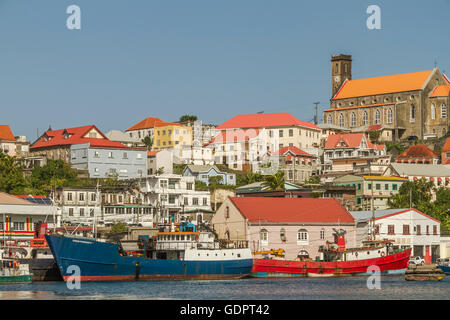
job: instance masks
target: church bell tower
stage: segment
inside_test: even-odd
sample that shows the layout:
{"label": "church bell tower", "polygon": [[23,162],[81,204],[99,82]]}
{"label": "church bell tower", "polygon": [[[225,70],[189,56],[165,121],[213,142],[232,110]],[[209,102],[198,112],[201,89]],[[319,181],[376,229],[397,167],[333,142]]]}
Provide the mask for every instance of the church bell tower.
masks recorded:
{"label": "church bell tower", "polygon": [[340,54],[332,56],[331,60],[332,74],[332,98],[336,94],[345,80],[352,80],[352,59],[351,55]]}

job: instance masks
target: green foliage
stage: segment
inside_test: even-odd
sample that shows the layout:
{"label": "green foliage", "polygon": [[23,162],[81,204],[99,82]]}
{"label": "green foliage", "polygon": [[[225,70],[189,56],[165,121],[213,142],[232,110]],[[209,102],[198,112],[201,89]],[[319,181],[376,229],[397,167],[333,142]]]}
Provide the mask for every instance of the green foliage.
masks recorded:
{"label": "green foliage", "polygon": [[185,114],[187,115],[184,115],[179,118],[179,122],[181,122],[196,121],[198,119],[197,116],[193,115]]}
{"label": "green foliage", "polygon": [[312,192],[310,195],[311,198],[318,198],[322,197],[322,193],[320,192]]}
{"label": "green foliage", "polygon": [[187,165],[185,164],[173,164],[173,173],[176,174],[182,175],[184,170]]}
{"label": "green foliage", "polygon": [[374,143],[378,142],[379,138],[381,134],[381,131],[377,130],[373,130],[375,131],[369,131],[368,134],[369,138],[372,143]]}
{"label": "green foliage", "polygon": [[431,193],[434,185],[433,182],[427,181],[423,178],[417,181],[408,181],[403,183],[400,188],[398,193],[392,197],[388,201],[388,205],[392,208],[410,208],[410,199],[411,201],[411,207],[417,208],[418,205],[424,202],[429,202],[432,196]]}
{"label": "green foliage", "polygon": [[153,138],[149,136],[147,136],[141,140],[143,144],[144,143],[146,145],[148,150],[151,150],[153,145]]}
{"label": "green foliage", "polygon": [[411,207],[416,209],[440,221],[441,221],[441,228],[446,229],[450,229],[450,189],[445,187],[441,187],[436,190],[436,201],[431,202],[432,197],[431,193],[434,186],[433,182],[429,182],[423,178],[413,182],[409,181],[402,184],[398,193],[388,200],[388,204],[390,208],[409,208],[411,202]]}
{"label": "green foliage", "polygon": [[76,185],[77,183],[77,174],[76,170],[72,169],[70,165],[61,160],[48,160],[48,162],[45,166],[39,167],[35,167],[32,172],[30,180],[32,188],[37,192],[41,193],[54,188],[54,187],[58,188],[63,186]]}
{"label": "green foliage", "polygon": [[278,171],[276,174],[264,176],[264,180],[263,185],[267,186],[269,191],[270,190],[284,190],[285,188],[284,186],[285,182],[284,178],[284,174],[282,171]]}
{"label": "green foliage", "polygon": [[218,186],[222,184],[223,178],[222,176],[212,176],[208,178],[209,186],[217,188]]}
{"label": "green foliage", "polygon": [[111,226],[110,234],[111,233],[118,233],[125,232],[129,229],[128,228],[125,223],[119,222],[116,223]]}
{"label": "green foliage", "polygon": [[401,154],[405,149],[403,145],[399,144],[386,144],[386,149],[388,152],[392,152],[390,151],[394,150],[398,153],[396,154]]}
{"label": "green foliage", "polygon": [[29,188],[29,185],[23,176],[20,165],[18,163],[16,157],[12,157],[0,151],[0,191],[12,194],[24,194],[26,189]]}
{"label": "green foliage", "polygon": [[195,180],[195,190],[200,191],[207,191],[209,190],[208,185],[204,182],[199,180]]}
{"label": "green foliage", "polygon": [[316,175],[315,176],[311,176],[306,182],[305,180],[305,184],[320,184],[320,177]]}

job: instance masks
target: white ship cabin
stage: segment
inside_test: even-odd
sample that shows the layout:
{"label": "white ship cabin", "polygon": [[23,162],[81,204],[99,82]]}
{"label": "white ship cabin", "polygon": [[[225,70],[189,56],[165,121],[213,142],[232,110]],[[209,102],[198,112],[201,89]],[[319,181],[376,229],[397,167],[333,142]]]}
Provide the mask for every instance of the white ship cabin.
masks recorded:
{"label": "white ship cabin", "polygon": [[386,256],[393,253],[391,241],[377,241],[373,240],[364,242],[364,246],[356,248],[345,248],[345,232],[335,232],[335,243],[329,243],[325,246],[321,246],[319,250],[320,255],[320,260],[325,261],[354,261],[378,258]]}
{"label": "white ship cabin", "polygon": [[156,250],[183,250],[196,248],[199,249],[219,249],[219,243],[214,241],[214,235],[208,232],[161,232],[157,234]]}

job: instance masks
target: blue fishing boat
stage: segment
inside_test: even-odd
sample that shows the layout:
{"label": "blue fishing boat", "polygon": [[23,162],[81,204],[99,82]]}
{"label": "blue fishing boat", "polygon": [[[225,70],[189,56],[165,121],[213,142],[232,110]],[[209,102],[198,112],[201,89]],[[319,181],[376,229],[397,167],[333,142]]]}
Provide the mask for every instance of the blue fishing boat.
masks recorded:
{"label": "blue fishing boat", "polygon": [[125,251],[120,243],[109,243],[92,238],[78,237],[63,235],[46,235],[46,239],[55,259],[62,276],[65,281],[72,279],[75,270],[79,270],[80,281],[124,281],[147,280],[184,280],[207,279],[237,279],[249,276],[253,263],[252,255],[248,245],[247,241],[234,242],[226,241],[218,241],[210,231],[202,232],[198,231],[195,225],[183,221],[177,231],[173,228],[159,232],[153,237],[141,237],[140,248],[131,253]]}
{"label": "blue fishing boat", "polygon": [[445,274],[450,274],[450,265],[437,265],[437,267],[441,269]]}

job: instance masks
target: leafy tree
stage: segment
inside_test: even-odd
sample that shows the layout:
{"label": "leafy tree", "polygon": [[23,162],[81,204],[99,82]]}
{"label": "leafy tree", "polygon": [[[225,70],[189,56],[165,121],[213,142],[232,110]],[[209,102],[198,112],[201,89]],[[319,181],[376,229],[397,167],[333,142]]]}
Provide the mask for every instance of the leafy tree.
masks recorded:
{"label": "leafy tree", "polygon": [[390,208],[409,208],[410,206],[416,209],[418,205],[424,202],[430,202],[432,195],[431,193],[434,185],[432,181],[427,181],[423,178],[417,181],[408,181],[403,183],[399,189],[399,192],[388,200],[388,204]]}
{"label": "leafy tree", "polygon": [[12,157],[0,151],[0,191],[13,194],[21,194],[25,193],[25,189],[29,186],[22,173],[21,168],[17,161],[16,157]]}
{"label": "leafy tree", "polygon": [[209,189],[206,183],[202,181],[198,180],[195,180],[195,190],[202,191],[208,191]]}
{"label": "leafy tree", "polygon": [[369,131],[368,134],[369,138],[372,143],[377,143],[379,139],[381,132],[382,131],[376,130],[372,130],[374,131]]}
{"label": "leafy tree", "polygon": [[263,185],[267,186],[269,191],[270,190],[285,190],[284,186],[285,182],[284,178],[284,174],[282,171],[278,171],[276,174],[264,176],[264,180]]}
{"label": "leafy tree", "polygon": [[212,176],[211,178],[210,176],[208,180],[210,189],[215,189],[222,185],[223,177],[221,176]]}
{"label": "leafy tree", "polygon": [[416,209],[440,221],[441,221],[441,228],[446,229],[450,229],[450,189],[445,187],[441,187],[436,190],[436,201],[431,202],[432,197],[431,194],[434,184],[422,178],[422,179],[413,182],[409,181],[402,184],[398,193],[388,200],[388,205],[392,208],[409,208],[411,203],[411,207]]}
{"label": "leafy tree", "polygon": [[311,176],[308,180],[305,181],[305,184],[320,184],[320,177],[316,175],[315,176]]}
{"label": "leafy tree", "polygon": [[153,138],[149,136],[147,136],[141,140],[143,144],[144,143],[146,145],[148,150],[151,150],[153,145]]}
{"label": "leafy tree", "polygon": [[32,172],[31,177],[31,186],[38,192],[42,192],[51,189],[55,187],[58,188],[62,186],[77,185],[77,174],[76,170],[72,169],[70,165],[61,160],[48,160],[48,162],[45,166],[39,167],[35,167]]}
{"label": "leafy tree", "polygon": [[119,222],[116,223],[111,226],[110,234],[111,233],[118,233],[125,232],[129,229],[128,228],[125,223]]}
{"label": "leafy tree", "polygon": [[188,114],[184,115],[179,118],[179,122],[183,122],[196,121],[198,119],[197,116],[193,115],[189,115]]}

